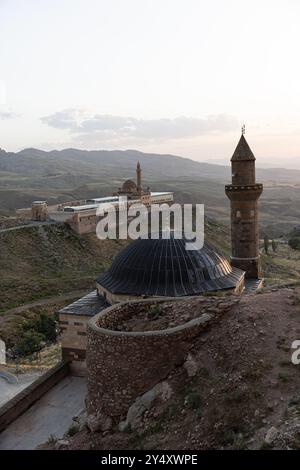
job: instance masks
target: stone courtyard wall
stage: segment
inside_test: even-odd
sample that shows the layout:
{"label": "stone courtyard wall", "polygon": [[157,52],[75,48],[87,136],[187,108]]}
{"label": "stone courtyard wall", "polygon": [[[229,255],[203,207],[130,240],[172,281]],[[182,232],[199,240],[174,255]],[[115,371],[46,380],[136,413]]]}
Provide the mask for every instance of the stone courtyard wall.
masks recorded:
{"label": "stone courtyard wall", "polygon": [[47,371],[40,377],[16,395],[1,407],[0,408],[0,432],[4,430],[7,426],[30,407],[34,403],[38,400],[61,380],[69,374],[69,363],[61,362]]}
{"label": "stone courtyard wall", "polygon": [[88,391],[87,408],[89,414],[100,414],[112,417],[119,417],[125,415],[128,409],[135,399],[165,378],[175,366],[183,363],[189,351],[193,345],[193,339],[214,321],[215,315],[205,313],[181,325],[162,330],[137,332],[133,331],[119,331],[113,330],[123,321],[129,318],[141,307],[171,300],[175,302],[174,299],[167,298],[154,302],[150,300],[142,300],[111,306],[91,319],[87,326],[87,353]]}

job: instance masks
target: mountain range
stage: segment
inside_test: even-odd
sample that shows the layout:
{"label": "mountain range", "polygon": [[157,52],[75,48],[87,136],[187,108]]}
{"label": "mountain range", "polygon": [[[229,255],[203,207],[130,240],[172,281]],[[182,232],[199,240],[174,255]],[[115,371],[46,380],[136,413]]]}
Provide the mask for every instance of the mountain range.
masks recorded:
{"label": "mountain range", "polygon": [[[161,154],[145,153],[134,150],[115,150],[111,151],[103,150],[92,151],[73,149],[46,151],[30,148],[15,153],[0,150],[0,172],[6,172],[27,175],[36,175],[53,177],[67,174],[82,175],[108,175],[122,176],[132,174],[139,159],[147,178],[158,180],[170,177],[175,178],[207,178],[226,181],[230,178],[230,170],[228,166],[199,162],[191,159],[169,154]],[[257,177],[263,181],[286,182],[300,181],[300,170],[280,168],[257,168]]]}

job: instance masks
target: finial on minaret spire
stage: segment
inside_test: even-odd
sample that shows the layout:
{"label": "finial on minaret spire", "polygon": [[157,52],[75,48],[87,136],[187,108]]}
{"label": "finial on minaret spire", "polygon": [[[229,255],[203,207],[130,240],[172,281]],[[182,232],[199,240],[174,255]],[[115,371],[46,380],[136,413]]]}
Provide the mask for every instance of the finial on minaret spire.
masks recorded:
{"label": "finial on minaret spire", "polygon": [[242,131],[241,129],[242,135],[245,135],[246,129],[245,124],[242,125]]}

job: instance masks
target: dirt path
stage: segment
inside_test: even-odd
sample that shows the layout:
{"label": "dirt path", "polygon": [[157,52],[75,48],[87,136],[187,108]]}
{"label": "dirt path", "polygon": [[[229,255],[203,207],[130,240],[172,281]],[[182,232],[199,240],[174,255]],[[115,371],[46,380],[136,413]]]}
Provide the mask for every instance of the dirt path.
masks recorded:
{"label": "dirt path", "polygon": [[58,223],[54,221],[47,221],[45,222],[34,222],[26,224],[13,227],[6,228],[4,229],[0,229],[0,233],[3,233],[17,230],[30,227],[33,227],[47,225],[52,225]]}
{"label": "dirt path", "polygon": [[78,297],[78,298],[87,294],[87,290],[78,290],[70,292],[68,294],[58,295],[55,296],[42,299],[16,307],[12,309],[6,311],[0,312],[0,315],[15,314],[21,313],[31,308],[36,307],[47,305],[51,305],[61,301],[70,300],[74,299]]}

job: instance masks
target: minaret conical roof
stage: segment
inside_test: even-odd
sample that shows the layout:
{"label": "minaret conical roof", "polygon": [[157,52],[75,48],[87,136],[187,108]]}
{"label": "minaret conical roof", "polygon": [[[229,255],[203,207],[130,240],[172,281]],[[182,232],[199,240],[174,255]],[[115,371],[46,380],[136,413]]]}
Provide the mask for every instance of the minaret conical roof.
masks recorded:
{"label": "minaret conical roof", "polygon": [[254,155],[249,146],[245,138],[244,134],[242,134],[237,146],[231,159],[231,161],[247,161],[256,160]]}

